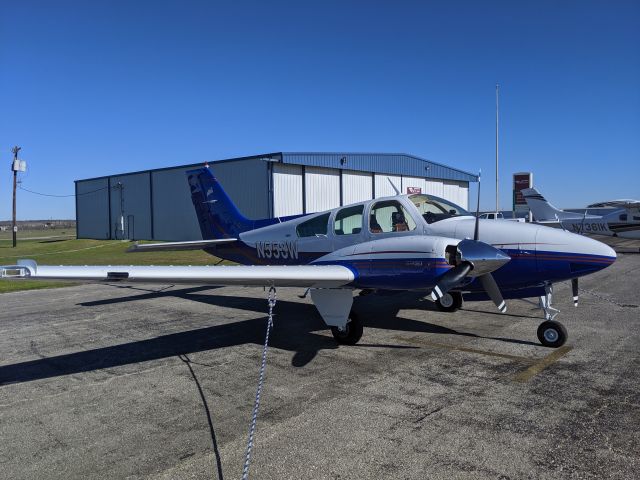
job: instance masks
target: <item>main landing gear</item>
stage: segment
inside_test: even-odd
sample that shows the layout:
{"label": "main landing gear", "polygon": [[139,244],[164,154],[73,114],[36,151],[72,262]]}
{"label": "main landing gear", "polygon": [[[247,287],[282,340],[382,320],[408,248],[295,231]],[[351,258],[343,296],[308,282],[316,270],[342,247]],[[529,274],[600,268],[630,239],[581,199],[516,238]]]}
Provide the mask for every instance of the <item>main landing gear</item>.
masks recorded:
{"label": "main landing gear", "polygon": [[351,310],[346,325],[342,328],[335,326],[331,326],[332,335],[339,344],[354,345],[360,340],[363,334],[363,324],[356,314]]}
{"label": "main landing gear", "polygon": [[462,294],[459,292],[447,292],[440,298],[435,302],[438,310],[445,312],[454,312],[461,308],[463,301]]}
{"label": "main landing gear", "polygon": [[545,321],[539,325],[537,332],[537,336],[542,345],[553,348],[557,348],[564,345],[568,337],[566,328],[559,322],[554,319],[558,315],[559,310],[551,306],[553,294],[553,285],[549,284],[545,286],[545,295],[540,297],[540,308],[544,310]]}

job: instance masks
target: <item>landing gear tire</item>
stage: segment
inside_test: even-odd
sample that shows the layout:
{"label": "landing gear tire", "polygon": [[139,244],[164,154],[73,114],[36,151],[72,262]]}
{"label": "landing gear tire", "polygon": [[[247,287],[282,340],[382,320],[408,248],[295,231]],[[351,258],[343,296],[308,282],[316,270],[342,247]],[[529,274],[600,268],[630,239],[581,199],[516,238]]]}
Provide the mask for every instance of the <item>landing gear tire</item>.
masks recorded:
{"label": "landing gear tire", "polygon": [[453,312],[461,308],[463,301],[461,292],[448,292],[441,298],[436,301],[436,305],[439,310],[445,312]]}
{"label": "landing gear tire", "polygon": [[344,330],[341,330],[337,327],[331,326],[331,332],[335,339],[339,344],[350,345],[356,345],[363,335],[363,325],[355,313],[351,312],[349,315],[349,320]]}
{"label": "landing gear tire", "polygon": [[553,348],[557,348],[563,345],[566,341],[568,337],[566,328],[559,322],[555,321],[546,321],[539,325],[537,332],[537,336],[542,345]]}

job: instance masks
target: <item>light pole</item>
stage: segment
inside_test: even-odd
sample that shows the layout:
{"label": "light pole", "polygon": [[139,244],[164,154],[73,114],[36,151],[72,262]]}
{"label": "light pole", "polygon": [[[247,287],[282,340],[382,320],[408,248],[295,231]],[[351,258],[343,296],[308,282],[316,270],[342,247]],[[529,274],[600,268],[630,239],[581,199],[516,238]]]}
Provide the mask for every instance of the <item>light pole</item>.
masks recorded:
{"label": "light pole", "polygon": [[496,115],[495,136],[496,150],[495,154],[496,172],[495,176],[496,190],[496,218],[498,218],[499,206],[499,142],[499,84],[496,84]]}
{"label": "light pole", "polygon": [[18,154],[22,147],[14,146],[12,150],[14,157],[12,164],[13,178],[13,194],[12,217],[12,226],[13,248],[17,247],[17,231],[16,208],[16,199],[17,177],[17,173],[21,168],[20,162],[18,159]]}

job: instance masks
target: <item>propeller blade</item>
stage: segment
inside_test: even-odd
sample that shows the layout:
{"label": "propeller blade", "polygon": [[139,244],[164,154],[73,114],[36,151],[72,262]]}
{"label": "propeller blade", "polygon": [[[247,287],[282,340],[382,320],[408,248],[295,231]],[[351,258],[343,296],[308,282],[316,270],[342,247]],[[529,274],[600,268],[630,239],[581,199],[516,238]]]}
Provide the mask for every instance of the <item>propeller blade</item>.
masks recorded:
{"label": "propeller blade", "polygon": [[478,187],[477,202],[476,215],[474,231],[474,235],[473,239],[477,241],[479,238],[479,219],[480,197],[480,190],[481,176],[481,172],[479,172],[478,179]]}
{"label": "propeller blade", "polygon": [[572,293],[573,297],[574,307],[578,307],[579,291],[579,285],[578,278],[575,278],[571,280],[572,289]]}
{"label": "propeller blade", "polygon": [[435,301],[442,298],[450,289],[458,285],[468,274],[472,270],[472,265],[466,261],[445,272],[442,276],[434,288],[431,294],[432,299]]}
{"label": "propeller blade", "polygon": [[479,280],[482,286],[488,295],[497,307],[501,313],[505,313],[507,309],[506,303],[496,282],[494,278],[491,273],[487,273],[478,277]]}

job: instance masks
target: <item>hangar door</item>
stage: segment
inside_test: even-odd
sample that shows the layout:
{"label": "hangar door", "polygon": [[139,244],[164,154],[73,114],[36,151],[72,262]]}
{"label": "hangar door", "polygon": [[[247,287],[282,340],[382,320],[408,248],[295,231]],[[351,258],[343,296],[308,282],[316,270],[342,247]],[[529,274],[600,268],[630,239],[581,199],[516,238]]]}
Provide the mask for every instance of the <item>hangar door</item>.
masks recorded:
{"label": "hangar door", "polygon": [[373,198],[373,183],[372,174],[367,172],[349,171],[343,171],[342,178],[342,185],[343,205],[347,205],[363,201],[369,200]]}
{"label": "hangar door", "polygon": [[398,192],[402,193],[402,180],[401,176],[395,175],[379,174],[375,173],[375,197],[377,198],[396,195]]}
{"label": "hangar door", "polygon": [[402,176],[402,187],[401,194],[422,193],[427,193],[426,188],[426,182],[425,178],[418,177]]}
{"label": "hangar door", "polygon": [[444,191],[443,198],[449,200],[465,209],[469,208],[468,207],[468,186],[462,182],[450,181],[444,181],[443,187]]}
{"label": "hangar door", "polygon": [[313,167],[306,167],[305,172],[305,189],[306,213],[310,213],[322,211],[334,208],[340,206],[340,174],[338,170],[325,168]]}
{"label": "hangar door", "polygon": [[302,167],[298,165],[294,165],[278,163],[273,163],[273,199],[274,217],[278,217],[303,214],[303,184]]}

